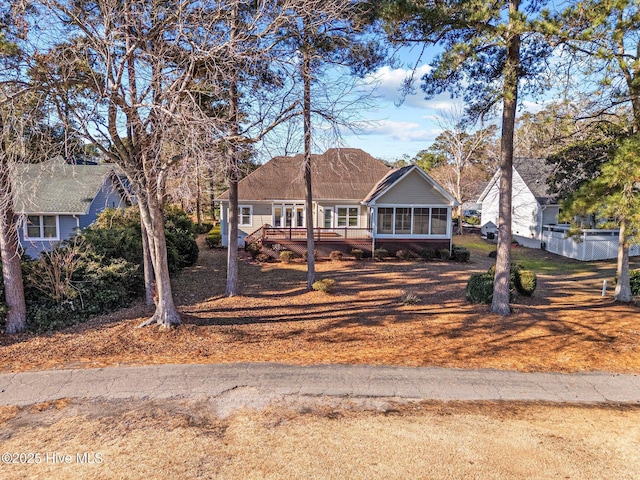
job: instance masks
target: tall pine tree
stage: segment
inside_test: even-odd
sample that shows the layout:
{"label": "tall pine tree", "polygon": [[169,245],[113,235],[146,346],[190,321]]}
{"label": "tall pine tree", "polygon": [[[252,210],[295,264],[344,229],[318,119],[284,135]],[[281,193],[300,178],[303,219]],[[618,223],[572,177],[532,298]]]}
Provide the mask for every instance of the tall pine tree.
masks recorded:
{"label": "tall pine tree", "polygon": [[480,0],[462,0],[454,2],[424,2],[413,0],[391,0],[382,3],[382,15],[390,39],[400,44],[438,45],[442,50],[432,63],[432,70],[422,78],[422,89],[428,98],[444,92],[463,97],[468,107],[467,112],[472,119],[482,118],[502,104],[502,118],[499,195],[499,225],[497,262],[491,311],[503,315],[510,314],[509,292],[512,202],[512,174],[514,143],[514,127],[519,95],[522,86],[538,90],[545,87],[538,81],[545,67],[544,58],[551,54],[551,48],[537,32],[536,21],[539,15],[540,1],[506,0],[488,3]]}

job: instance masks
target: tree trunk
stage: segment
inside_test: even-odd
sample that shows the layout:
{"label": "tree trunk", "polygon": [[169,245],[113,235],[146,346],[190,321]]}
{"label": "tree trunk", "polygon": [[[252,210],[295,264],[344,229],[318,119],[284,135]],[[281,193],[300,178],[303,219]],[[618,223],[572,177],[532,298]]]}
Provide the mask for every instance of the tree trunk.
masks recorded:
{"label": "tree trunk", "polygon": [[211,218],[214,223],[216,219],[215,212],[215,184],[213,171],[212,167],[208,169],[209,181],[209,193],[210,197],[209,198],[211,214]]}
{"label": "tree trunk", "polygon": [[146,305],[153,305],[155,302],[154,295],[155,297],[155,284],[151,248],[147,231],[144,223],[142,219],[142,211],[141,214],[141,234],[143,250],[143,268],[145,291],[145,301]]}
{"label": "tree trunk", "polygon": [[[26,307],[20,257],[18,251],[18,235],[14,212],[9,162],[5,152],[6,146],[3,139],[0,154],[0,258],[2,262],[2,274],[5,292],[5,301],[9,310],[6,318],[5,333],[12,334],[26,330]],[[0,131],[4,128],[3,120],[0,116]]]}
{"label": "tree trunk", "polygon": [[620,224],[617,269],[617,282],[614,294],[615,300],[628,303],[633,301],[633,297],[630,285],[629,258],[629,247],[627,243],[626,232],[626,224],[624,220]]}
{"label": "tree trunk", "polygon": [[463,217],[462,198],[462,194],[461,181],[462,171],[461,167],[457,166],[456,171],[456,193],[457,199],[460,204],[457,208],[458,216],[458,234],[461,235],[463,234]]}
{"label": "tree trunk", "polygon": [[7,316],[5,326],[5,333],[10,334],[22,332],[26,329],[26,307],[20,257],[18,251],[18,234],[14,216],[10,185],[7,181],[9,176],[4,173],[5,166],[3,161],[0,174],[0,208],[2,212],[0,216],[0,258],[2,262],[2,274],[4,286],[5,301],[9,310]]}
{"label": "tree trunk", "polygon": [[[520,37],[516,32],[510,31],[508,35],[507,44],[507,61],[505,66],[501,145],[499,200],[498,241],[493,296],[491,307],[491,312],[503,315],[510,315],[510,275],[512,231],[512,176],[515,120],[518,90],[520,50]],[[515,18],[519,7],[519,0],[511,0],[510,5],[510,22],[509,29],[513,30]]]}
{"label": "tree trunk", "polygon": [[199,163],[198,159],[196,157],[196,212],[197,224],[199,228],[202,224],[201,201],[201,185]]}
{"label": "tree trunk", "polygon": [[[227,169],[229,181],[229,230],[227,254],[227,276],[226,295],[230,297],[239,294],[238,277],[238,217],[239,211],[238,192],[239,172],[238,149],[236,141],[239,134],[239,103],[238,80],[238,73],[236,70],[230,79],[229,98],[229,128],[232,139],[227,146],[228,152],[228,165]],[[238,35],[238,5],[234,2],[232,14],[230,36],[232,43]]]}
{"label": "tree trunk", "polygon": [[226,295],[230,297],[239,294],[238,281],[238,215],[239,211],[238,200],[238,186],[237,173],[233,172],[229,181],[229,204],[228,227],[227,267],[227,276]]}
{"label": "tree trunk", "polygon": [[311,169],[311,66],[309,52],[303,46],[303,59],[301,70],[303,81],[303,89],[304,143],[304,168],[305,190],[306,225],[307,235],[307,290],[311,290],[315,279],[315,247],[313,221],[313,203]]}
{"label": "tree trunk", "polygon": [[168,266],[168,260],[164,227],[164,216],[159,204],[147,191],[147,198],[138,200],[147,204],[141,205],[141,214],[149,242],[155,282],[155,302],[156,308],[153,316],[140,326],[156,323],[164,327],[169,327],[181,324],[181,318],[175,306],[173,299]]}

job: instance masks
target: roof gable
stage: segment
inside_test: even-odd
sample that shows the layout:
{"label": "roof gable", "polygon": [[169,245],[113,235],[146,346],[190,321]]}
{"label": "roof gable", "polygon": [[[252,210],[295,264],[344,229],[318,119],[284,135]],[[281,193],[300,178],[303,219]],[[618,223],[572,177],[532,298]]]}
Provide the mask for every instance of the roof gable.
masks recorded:
{"label": "roof gable", "polygon": [[[436,195],[441,197],[445,204],[458,205],[458,203],[452,195],[450,194],[437,182],[419,167],[416,165],[409,165],[389,172],[372,190],[362,202],[366,204],[374,204],[397,186],[399,186],[404,180],[413,175],[420,179],[427,184]],[[432,203],[431,201],[426,203]]]}
{"label": "roof gable", "polygon": [[51,160],[36,164],[25,164],[17,165],[14,177],[14,201],[16,213],[51,213],[86,214],[98,192],[109,179],[115,170],[115,166],[110,164],[88,165],[81,165],[67,164],[61,156]]}
{"label": "roof gable", "polygon": [[[557,197],[550,193],[547,181],[553,171],[553,167],[547,164],[544,159],[539,159],[518,157],[514,159],[513,169],[520,177],[536,199],[540,205],[551,205],[557,203]],[[479,204],[483,201],[493,187],[498,183],[500,175],[500,169],[494,175],[478,198]]]}
{"label": "roof gable", "polygon": [[[391,169],[383,163],[360,149],[337,148],[328,150],[323,154],[313,154],[311,160],[313,197],[317,200],[362,200]],[[293,157],[276,157],[260,167],[238,183],[239,201],[294,200],[301,200],[305,198],[304,174],[302,168],[304,156],[300,154]],[[219,201],[229,199],[227,191],[218,197]]]}

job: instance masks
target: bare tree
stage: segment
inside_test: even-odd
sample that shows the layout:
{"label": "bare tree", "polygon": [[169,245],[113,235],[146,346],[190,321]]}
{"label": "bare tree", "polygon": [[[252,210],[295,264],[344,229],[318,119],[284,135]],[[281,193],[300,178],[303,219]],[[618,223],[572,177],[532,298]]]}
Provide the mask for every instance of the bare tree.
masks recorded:
{"label": "bare tree", "polygon": [[37,123],[41,118],[38,101],[24,98],[33,91],[24,75],[26,52],[17,45],[22,44],[26,33],[26,23],[21,22],[23,12],[15,5],[2,1],[0,5],[0,234],[0,256],[5,299],[8,309],[4,332],[9,334],[21,332],[26,329],[27,315],[22,274],[20,262],[19,242],[14,203],[15,162],[24,158],[27,145],[26,131],[35,132]]}
{"label": "bare tree", "polygon": [[[315,246],[313,220],[312,154],[312,113],[318,115],[335,129],[343,122],[338,112],[336,99],[331,99],[328,107],[312,97],[312,85],[320,81],[325,65],[350,68],[350,74],[363,76],[381,63],[384,55],[379,43],[363,35],[366,30],[366,16],[369,11],[364,2],[354,2],[350,0],[294,0],[288,12],[289,18],[285,32],[285,44],[292,46],[299,56],[299,75],[302,85],[302,115],[303,155],[302,174],[305,185],[305,208],[307,239],[307,290],[311,289],[315,279]],[[334,88],[324,88],[325,92],[333,92]],[[362,97],[356,96],[353,101],[362,100]],[[337,67],[333,72],[334,77],[339,71]],[[353,125],[354,121],[346,123]]]}
{"label": "bare tree", "polygon": [[[168,2],[100,0],[93,2],[71,2],[55,0],[41,0],[51,13],[52,23],[49,32],[64,27],[64,34],[57,37],[69,39],[56,44],[42,59],[41,79],[55,90],[59,118],[70,118],[67,125],[96,145],[104,155],[123,169],[129,178],[138,204],[149,250],[155,288],[155,314],[142,325],[154,323],[167,327],[182,322],[174,304],[168,270],[163,211],[168,175],[174,166],[209,149],[219,148],[220,139],[227,134],[227,123],[208,109],[214,101],[203,102],[202,97],[224,99],[227,92],[222,81],[236,62],[226,21],[227,10],[225,4],[173,1]],[[166,146],[173,144],[182,146],[178,154]]]}
{"label": "bare tree", "polygon": [[[495,138],[497,128],[493,125],[470,132],[469,124],[464,121],[462,113],[442,116],[443,120],[441,127],[447,126],[443,133],[438,136],[429,150],[441,158],[446,159],[446,164],[432,170],[431,175],[443,185],[455,198],[459,202],[458,211],[458,224],[459,234],[462,234],[462,204],[470,199],[472,194],[477,193],[477,188],[473,188],[472,182],[476,179],[481,181],[489,178],[493,173],[483,172],[480,167],[486,163],[484,158],[489,154],[488,150],[491,140]],[[475,175],[467,175],[472,168]]]}

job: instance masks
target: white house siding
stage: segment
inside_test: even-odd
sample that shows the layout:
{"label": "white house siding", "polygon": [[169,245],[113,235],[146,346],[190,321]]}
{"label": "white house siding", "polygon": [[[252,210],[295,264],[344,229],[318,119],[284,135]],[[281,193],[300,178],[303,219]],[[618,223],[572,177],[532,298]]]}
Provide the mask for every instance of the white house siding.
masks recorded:
{"label": "white house siding", "polygon": [[[556,223],[559,208],[555,205],[547,207],[541,206],[518,172],[514,168],[513,177],[512,204],[512,235],[519,244],[531,248],[540,248],[542,239],[541,226],[546,223]],[[499,226],[499,185],[496,180],[484,198],[482,204],[481,225],[483,226],[491,222]]]}
{"label": "white house siding", "polygon": [[376,199],[376,205],[442,205],[444,206],[449,205],[449,201],[434,187],[430,184],[416,171],[412,171],[409,175],[398,182],[388,191]]}
{"label": "white house siding", "polygon": [[558,222],[559,210],[559,205],[551,205],[549,206],[542,206],[542,225],[554,224]]}
{"label": "white house siding", "polygon": [[498,222],[499,213],[498,208],[499,203],[498,196],[498,189],[497,184],[495,184],[486,195],[482,202],[481,219],[482,233],[486,235],[485,226],[491,223],[497,227],[499,223]]}

